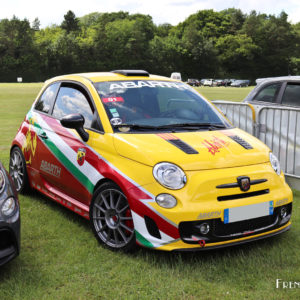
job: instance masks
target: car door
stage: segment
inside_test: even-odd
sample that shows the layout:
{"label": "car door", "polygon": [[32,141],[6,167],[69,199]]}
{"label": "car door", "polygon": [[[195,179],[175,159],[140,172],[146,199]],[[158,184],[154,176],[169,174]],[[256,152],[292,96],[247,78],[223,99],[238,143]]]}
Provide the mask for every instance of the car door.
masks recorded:
{"label": "car door", "polygon": [[58,196],[66,201],[68,206],[72,205],[77,201],[88,206],[93,192],[93,188],[95,184],[101,177],[94,167],[97,159],[89,146],[89,142],[85,143],[74,130],[65,128],[61,125],[60,121],[64,116],[72,114],[82,114],[85,119],[84,128],[88,131],[92,129],[97,130],[101,129],[100,121],[92,101],[91,97],[85,88],[77,83],[65,82],[61,82],[53,108],[51,115],[41,115],[40,123],[42,130],[41,134],[45,146],[39,158],[39,169],[40,175],[43,180],[43,186],[48,192]]}
{"label": "car door", "polygon": [[41,126],[40,121],[44,117],[48,116],[51,114],[55,100],[60,84],[59,82],[55,82],[46,87],[41,95],[35,103],[33,108],[29,112],[26,117],[26,122],[24,122],[25,125],[23,129],[23,133],[25,137],[25,142],[23,145],[22,150],[27,165],[28,175],[32,184],[34,188],[41,189],[43,186],[43,182],[39,175],[41,160],[45,159],[48,155],[48,151],[45,145],[45,139],[47,138],[43,129]]}

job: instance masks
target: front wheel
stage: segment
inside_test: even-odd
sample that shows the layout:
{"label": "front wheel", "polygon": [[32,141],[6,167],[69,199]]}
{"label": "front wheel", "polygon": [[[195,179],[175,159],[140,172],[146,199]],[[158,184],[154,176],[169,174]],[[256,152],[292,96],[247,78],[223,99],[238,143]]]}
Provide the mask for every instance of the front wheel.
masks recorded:
{"label": "front wheel", "polygon": [[90,223],[93,231],[98,241],[113,250],[118,250],[129,251],[133,249],[136,244],[133,220],[128,202],[126,197],[118,186],[111,182],[106,182],[96,189],[90,207]]}
{"label": "front wheel", "polygon": [[17,192],[24,193],[28,191],[29,190],[29,186],[27,173],[26,164],[22,151],[18,147],[14,147],[11,152],[10,156],[9,169],[9,173],[14,183]]}

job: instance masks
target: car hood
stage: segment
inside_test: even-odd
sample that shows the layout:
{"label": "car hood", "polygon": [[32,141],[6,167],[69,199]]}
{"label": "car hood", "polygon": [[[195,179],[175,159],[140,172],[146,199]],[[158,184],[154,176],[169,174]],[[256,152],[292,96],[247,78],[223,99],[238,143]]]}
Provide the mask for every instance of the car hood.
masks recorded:
{"label": "car hood", "polygon": [[236,167],[264,163],[269,161],[269,148],[257,139],[249,134],[239,129],[235,128],[226,130],[171,133],[124,134],[114,134],[114,143],[116,150],[120,155],[129,159],[137,161],[146,165],[153,166],[157,163],[162,162],[170,162],[178,165],[184,170],[195,170],[216,169],[230,167]]}

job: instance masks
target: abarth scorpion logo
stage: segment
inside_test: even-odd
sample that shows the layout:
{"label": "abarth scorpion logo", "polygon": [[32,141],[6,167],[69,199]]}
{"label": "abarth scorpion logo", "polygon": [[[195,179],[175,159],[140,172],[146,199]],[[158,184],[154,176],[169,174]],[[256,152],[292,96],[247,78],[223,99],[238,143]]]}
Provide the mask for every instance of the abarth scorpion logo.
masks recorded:
{"label": "abarth scorpion logo", "polygon": [[83,148],[79,148],[77,152],[77,161],[80,167],[81,166],[84,164],[85,160],[86,150]]}
{"label": "abarth scorpion logo", "polygon": [[244,176],[242,177],[238,177],[238,184],[241,190],[242,191],[246,192],[247,191],[250,189],[250,178],[248,177],[244,177]]}

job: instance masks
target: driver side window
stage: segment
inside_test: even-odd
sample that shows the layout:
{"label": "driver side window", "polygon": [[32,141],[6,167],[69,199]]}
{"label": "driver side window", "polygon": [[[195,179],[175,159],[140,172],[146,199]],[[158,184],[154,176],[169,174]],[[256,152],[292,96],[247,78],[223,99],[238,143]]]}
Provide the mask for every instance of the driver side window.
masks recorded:
{"label": "driver side window", "polygon": [[94,112],[84,92],[81,88],[74,85],[67,85],[61,87],[58,93],[57,99],[54,106],[53,113],[53,117],[60,119],[65,116],[71,114],[80,114],[84,116],[85,122],[84,127],[91,128],[92,126]]}
{"label": "driver side window", "polygon": [[255,101],[265,102],[272,103],[276,103],[277,96],[279,92],[281,85],[281,83],[277,83],[269,85],[261,90],[254,98]]}

